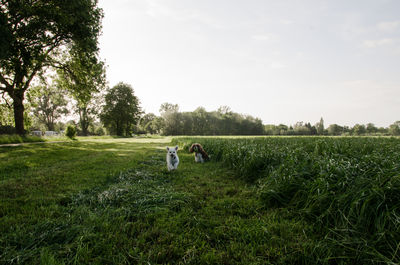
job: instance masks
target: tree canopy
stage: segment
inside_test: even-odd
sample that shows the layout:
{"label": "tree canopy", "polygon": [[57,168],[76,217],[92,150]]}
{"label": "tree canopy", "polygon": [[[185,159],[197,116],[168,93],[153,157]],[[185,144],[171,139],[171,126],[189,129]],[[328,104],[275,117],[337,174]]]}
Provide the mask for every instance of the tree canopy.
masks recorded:
{"label": "tree canopy", "polygon": [[69,112],[67,108],[68,101],[67,101],[65,92],[57,84],[53,83],[49,85],[44,84],[34,88],[31,94],[33,107],[33,113],[40,123],[42,123],[46,125],[47,130],[54,131],[55,129],[55,123],[63,114],[67,114]]}
{"label": "tree canopy", "polygon": [[120,136],[124,135],[127,136],[131,135],[134,130],[137,123],[142,113],[141,109],[139,105],[139,100],[134,94],[133,88],[128,84],[120,82],[115,86],[111,88],[105,96],[105,104],[99,117],[107,129],[108,128],[111,134],[115,134]]}
{"label": "tree canopy", "polygon": [[102,10],[97,7],[97,0],[45,0],[25,1],[13,0],[5,1],[1,0],[0,5],[0,31],[1,35],[0,46],[0,93],[7,93],[13,101],[13,107],[16,131],[20,134],[24,134],[24,99],[25,93],[36,76],[44,72],[50,67],[69,71],[64,55],[72,50],[92,60],[97,61],[98,47],[98,37],[101,31],[101,20],[103,16]]}
{"label": "tree canopy", "polygon": [[192,112],[179,112],[179,106],[176,104],[165,103],[161,105],[160,110],[162,120],[160,132],[165,135],[260,135],[264,134],[264,129],[261,120],[248,115],[239,114],[231,111],[229,107],[224,106],[217,111],[208,112],[204,107],[199,107]]}

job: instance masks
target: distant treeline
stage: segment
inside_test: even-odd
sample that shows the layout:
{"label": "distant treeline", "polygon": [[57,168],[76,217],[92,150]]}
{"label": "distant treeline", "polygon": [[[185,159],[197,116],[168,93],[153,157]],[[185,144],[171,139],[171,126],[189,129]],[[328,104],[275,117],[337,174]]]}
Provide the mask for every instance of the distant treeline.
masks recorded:
{"label": "distant treeline", "polygon": [[[191,112],[180,112],[178,104],[165,103],[161,105],[158,116],[152,113],[145,114],[141,109],[139,100],[134,94],[133,88],[129,84],[120,83],[101,93],[92,95],[90,100],[83,105],[64,93],[64,90],[56,85],[45,85],[32,88],[30,92],[34,96],[30,96],[25,108],[24,122],[27,134],[33,131],[54,131],[63,133],[68,125],[75,127],[79,135],[108,135],[130,136],[134,134],[187,135],[328,135],[332,136],[349,135],[359,136],[364,135],[385,135],[400,136],[400,121],[395,122],[388,127],[376,127],[372,122],[365,125],[357,124],[352,127],[333,124],[325,127],[323,118],[313,126],[310,122],[298,122],[293,125],[264,125],[261,119],[248,115],[238,114],[225,105],[214,111],[207,111],[201,106]],[[14,123],[12,107],[4,99],[0,97],[0,134],[16,134]],[[71,120],[65,123],[61,121],[61,117],[69,113],[79,114],[79,118]]]}
{"label": "distant treeline", "polygon": [[352,127],[347,126],[343,126],[336,124],[332,124],[325,128],[323,123],[323,119],[321,117],[321,121],[314,125],[312,125],[309,123],[298,122],[292,126],[288,126],[283,124],[277,125],[264,125],[265,135],[317,135],[342,136],[354,136],[369,135],[374,136],[385,135],[400,136],[400,121],[395,122],[386,128],[382,127],[376,127],[373,123],[369,123],[365,125],[361,124],[357,124]]}
{"label": "distant treeline", "polygon": [[381,127],[377,127],[372,123],[364,124],[357,124],[352,127],[332,124],[325,128],[323,117],[315,124],[301,122],[288,126],[283,124],[277,125],[263,125],[262,120],[254,117],[233,112],[230,108],[225,106],[221,107],[216,111],[207,112],[203,107],[198,107],[194,112],[179,112],[179,106],[168,103],[164,103],[160,109],[161,117],[150,113],[143,116],[139,122],[138,127],[138,132],[143,133],[167,135],[317,135],[342,136],[381,135],[391,135],[395,136],[400,135],[400,121],[395,122],[387,128]]}
{"label": "distant treeline", "polygon": [[229,107],[221,107],[216,111],[208,112],[202,107],[198,107],[194,112],[179,112],[179,105],[175,105],[168,103],[166,103],[161,106],[160,110],[161,116],[158,117],[153,114],[145,114],[139,122],[139,133],[146,133],[168,135],[264,135],[264,127],[261,120],[248,115],[244,115],[233,112]]}

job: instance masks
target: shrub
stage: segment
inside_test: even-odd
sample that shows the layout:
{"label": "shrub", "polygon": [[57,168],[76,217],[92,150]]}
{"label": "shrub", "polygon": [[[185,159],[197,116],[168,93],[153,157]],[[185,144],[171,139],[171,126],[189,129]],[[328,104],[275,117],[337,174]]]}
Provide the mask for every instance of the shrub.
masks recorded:
{"label": "shrub", "polygon": [[15,128],[13,126],[7,125],[0,125],[0,135],[3,134],[15,134],[16,132]]}
{"label": "shrub", "polygon": [[74,139],[76,136],[77,132],[76,127],[72,125],[68,125],[66,129],[65,135],[71,139]]}

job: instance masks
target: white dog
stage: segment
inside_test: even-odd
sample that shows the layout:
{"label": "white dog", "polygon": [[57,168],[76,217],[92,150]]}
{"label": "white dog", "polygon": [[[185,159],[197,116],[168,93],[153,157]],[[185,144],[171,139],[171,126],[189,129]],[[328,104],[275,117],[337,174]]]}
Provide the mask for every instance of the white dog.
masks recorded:
{"label": "white dog", "polygon": [[179,158],[177,154],[178,146],[177,146],[174,148],[167,147],[167,154],[166,159],[168,171],[175,170],[177,169],[179,162]]}

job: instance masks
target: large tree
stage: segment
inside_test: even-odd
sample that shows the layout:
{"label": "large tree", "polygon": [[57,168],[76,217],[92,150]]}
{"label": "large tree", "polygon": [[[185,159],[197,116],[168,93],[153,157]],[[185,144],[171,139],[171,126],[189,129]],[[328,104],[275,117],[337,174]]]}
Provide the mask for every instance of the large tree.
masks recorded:
{"label": "large tree", "polygon": [[84,136],[88,135],[89,126],[94,122],[100,111],[101,101],[102,97],[101,93],[104,89],[106,82],[104,63],[84,54],[78,51],[72,50],[68,57],[67,63],[58,71],[59,75],[59,81],[60,85],[70,92],[76,103],[75,106],[75,111],[79,116],[79,124]]}
{"label": "large tree", "polygon": [[142,113],[141,109],[139,105],[139,100],[134,94],[133,88],[128,84],[127,84],[121,82],[112,88],[111,88],[105,96],[105,101],[100,118],[106,128],[108,128],[111,133],[120,136],[124,135],[129,136],[132,132],[138,121]]}
{"label": "large tree", "polygon": [[356,135],[362,135],[366,133],[366,129],[365,125],[357,124],[355,126],[354,124],[353,130],[353,134]]}
{"label": "large tree", "polygon": [[71,49],[96,61],[98,50],[98,39],[101,29],[102,10],[97,7],[97,0],[7,0],[0,0],[0,92],[8,94],[13,102],[14,115],[16,131],[20,134],[24,134],[24,101],[25,93],[29,88],[31,83],[37,75],[44,72],[50,67],[67,70],[68,65],[64,63],[66,58],[61,54],[68,53]]}
{"label": "large tree", "polygon": [[139,119],[138,126],[141,133],[144,132],[152,134],[156,133],[153,129],[151,125],[152,123],[157,117],[156,115],[152,113],[149,113],[144,115]]}
{"label": "large tree", "polygon": [[33,107],[33,113],[40,123],[46,126],[47,130],[54,131],[56,123],[62,115],[65,115],[69,113],[67,107],[68,101],[66,97],[66,93],[56,83],[52,83],[49,85],[43,84],[31,90],[32,92],[30,96]]}
{"label": "large tree", "polygon": [[162,134],[167,135],[177,135],[182,134],[182,115],[179,111],[179,107],[178,104],[164,103],[160,106],[160,107],[159,111],[163,120],[163,125]]}
{"label": "large tree", "polygon": [[316,127],[317,134],[319,135],[323,135],[324,133],[324,121],[322,117],[321,117],[320,121],[316,123],[315,127]]}
{"label": "large tree", "polygon": [[336,124],[331,124],[330,126],[329,124],[328,130],[328,134],[331,135],[341,135],[343,133],[344,129],[344,128]]}
{"label": "large tree", "polygon": [[400,121],[398,121],[394,122],[394,123],[390,125],[388,130],[391,135],[398,136],[400,135]]}

